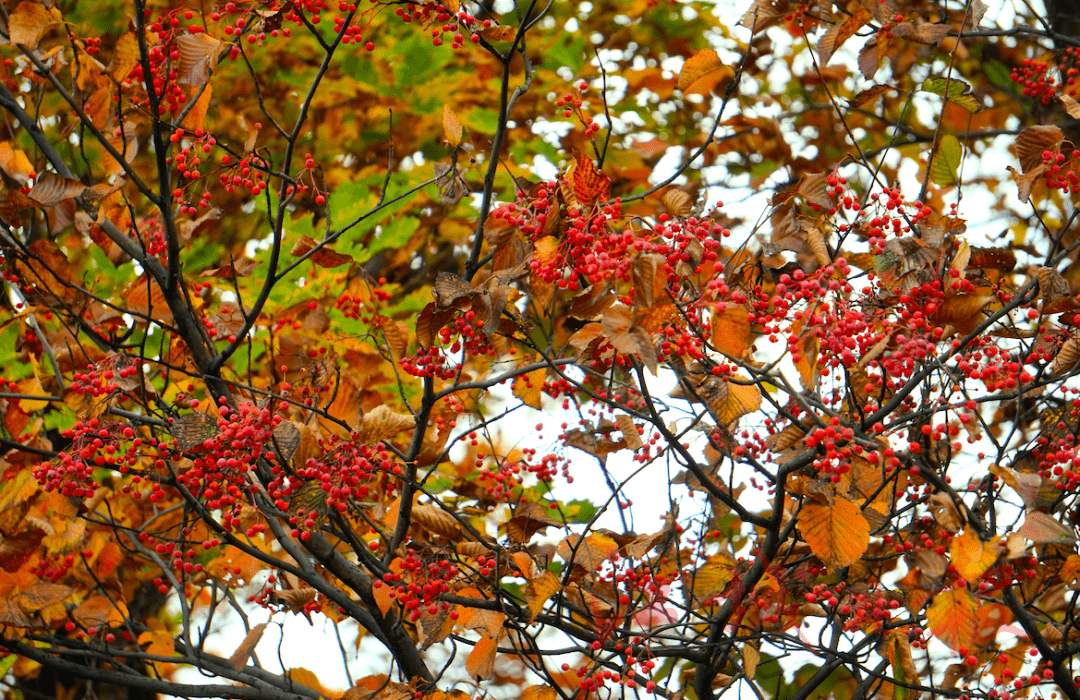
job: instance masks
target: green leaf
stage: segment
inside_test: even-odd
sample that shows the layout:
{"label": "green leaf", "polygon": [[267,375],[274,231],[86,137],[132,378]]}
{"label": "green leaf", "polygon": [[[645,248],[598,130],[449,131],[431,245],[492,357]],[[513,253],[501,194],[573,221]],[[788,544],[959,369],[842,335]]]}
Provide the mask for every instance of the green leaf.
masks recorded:
{"label": "green leaf", "polygon": [[926,79],[922,85],[922,90],[943,97],[947,100],[955,103],[969,112],[974,113],[982,109],[982,105],[975,96],[971,93],[972,89],[969,84],[959,79],[937,77]]}
{"label": "green leaf", "polygon": [[564,504],[561,511],[569,523],[588,523],[595,517],[597,510],[597,506],[588,501],[582,500],[575,500]]}
{"label": "green leaf", "polygon": [[930,167],[930,177],[934,183],[944,187],[952,186],[958,184],[958,172],[963,156],[963,149],[956,137],[950,134],[943,137]]}

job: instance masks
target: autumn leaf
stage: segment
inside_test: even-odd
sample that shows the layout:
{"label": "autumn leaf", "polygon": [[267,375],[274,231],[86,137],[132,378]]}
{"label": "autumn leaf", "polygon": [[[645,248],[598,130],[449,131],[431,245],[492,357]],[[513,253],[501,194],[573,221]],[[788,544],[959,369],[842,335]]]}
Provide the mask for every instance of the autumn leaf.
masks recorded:
{"label": "autumn leaf", "polygon": [[179,52],[179,60],[177,68],[177,82],[184,85],[201,85],[206,83],[216,66],[222,42],[205,32],[201,32],[193,34],[182,34],[175,39]]}
{"label": "autumn leaf", "polygon": [[1015,532],[1036,543],[1067,543],[1076,541],[1076,534],[1072,528],[1067,527],[1051,515],[1036,511],[1026,513],[1024,523]]}
{"label": "autumn leaf", "polygon": [[756,384],[748,383],[737,383],[733,381],[721,381],[710,385],[713,390],[703,397],[714,414],[718,423],[725,426],[729,425],[741,417],[749,414],[760,408],[762,403],[762,393]]}
{"label": "autumn leaf", "polygon": [[[336,252],[327,245],[323,245],[310,255],[309,260],[317,266],[329,268],[334,268],[354,261],[350,255]],[[315,240],[305,236],[296,242],[291,250],[291,254],[298,257],[307,254],[318,246]]]}
{"label": "autumn leaf", "polygon": [[70,178],[65,178],[51,171],[47,171],[38,176],[33,187],[29,193],[29,197],[43,207],[52,207],[66,200],[81,196],[87,187],[77,180]]}
{"label": "autumn leaf", "polygon": [[460,145],[463,133],[463,129],[460,122],[449,105],[444,105],[442,121],[443,127],[444,139],[451,148],[456,148]]}
{"label": "autumn leaf", "polygon": [[529,373],[521,375],[513,380],[512,393],[525,404],[537,410],[542,409],[543,387],[548,368],[541,368]]}
{"label": "autumn leaf", "polygon": [[511,541],[523,544],[528,542],[536,532],[541,532],[549,527],[560,527],[562,523],[548,515],[548,511],[540,504],[525,501],[518,504],[512,516],[507,522],[506,526],[508,535]]}
{"label": "autumn leaf", "polygon": [[734,70],[729,66],[724,65],[716,51],[708,49],[697,53],[685,62],[680,72],[677,84],[678,89],[685,94],[706,94],[718,88],[718,84],[722,81],[730,81],[734,76]]}
{"label": "autumn leaf", "polygon": [[388,438],[404,430],[409,430],[415,428],[415,420],[413,416],[396,413],[384,404],[377,407],[365,413],[356,431],[358,441],[362,443],[374,443]]}
{"label": "autumn leaf", "polygon": [[9,177],[25,185],[34,175],[34,168],[24,151],[13,147],[10,141],[2,141],[0,145],[0,169]]}
{"label": "autumn leaf", "polygon": [[694,596],[699,602],[704,603],[722,592],[735,575],[736,571],[736,562],[725,554],[719,553],[710,556],[693,572],[691,589]]}
{"label": "autumn leaf", "polygon": [[861,558],[869,543],[869,525],[856,504],[844,498],[836,497],[832,504],[809,503],[803,506],[798,524],[799,532],[817,557],[831,568],[840,568],[849,566]]}
{"label": "autumn leaf", "polygon": [[598,202],[604,202],[610,199],[610,179],[596,168],[592,159],[583,153],[578,153],[573,174],[573,189],[579,205],[584,209],[588,209]]}
{"label": "autumn leaf", "polygon": [[490,679],[494,674],[494,670],[498,644],[496,638],[486,635],[481,637],[467,657],[465,667],[470,677],[480,680]]}
{"label": "autumn leaf", "polygon": [[57,16],[41,3],[25,0],[17,5],[9,14],[7,22],[7,29],[8,37],[11,43],[25,46],[29,50],[35,49],[43,37],[57,22]]}
{"label": "autumn leaf", "polygon": [[860,6],[842,22],[835,24],[826,31],[818,41],[818,61],[821,66],[827,65],[838,49],[860,29],[873,18],[872,13],[864,7]]}
{"label": "autumn leaf", "polygon": [[998,553],[996,545],[992,543],[984,543],[973,530],[968,529],[953,539],[950,545],[950,555],[953,565],[962,578],[969,583],[976,583],[985,571],[991,567],[998,559]]}
{"label": "autumn leaf", "polygon": [[524,589],[524,596],[530,612],[530,620],[535,618],[543,609],[546,603],[561,587],[558,576],[550,571],[545,571],[542,575],[530,581]]}
{"label": "autumn leaf", "polygon": [[937,638],[953,649],[969,646],[976,635],[976,601],[965,587],[959,586],[942,591],[935,595],[926,612],[928,627]]}
{"label": "autumn leaf", "polygon": [[1051,125],[1038,125],[1025,128],[1017,135],[1014,144],[1016,154],[1021,166],[1023,173],[1027,174],[1040,166],[1044,165],[1042,155],[1044,151],[1055,151],[1064,138],[1063,133],[1059,127]]}
{"label": "autumn leaf", "polygon": [[751,334],[748,309],[742,305],[729,305],[725,304],[723,309],[713,313],[711,328],[711,342],[718,351],[732,358],[741,359],[745,356],[750,344]]}

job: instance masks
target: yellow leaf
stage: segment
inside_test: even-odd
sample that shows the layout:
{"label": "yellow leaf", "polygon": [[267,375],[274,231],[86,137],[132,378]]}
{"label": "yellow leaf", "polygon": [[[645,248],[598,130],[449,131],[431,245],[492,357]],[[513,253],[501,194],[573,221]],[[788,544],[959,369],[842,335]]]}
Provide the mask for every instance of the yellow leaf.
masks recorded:
{"label": "yellow leaf", "polygon": [[711,556],[695,571],[693,577],[692,590],[694,597],[703,603],[721,593],[734,576],[736,563],[729,557],[720,553]]}
{"label": "yellow leaf", "polygon": [[728,381],[724,381],[719,383],[714,394],[708,397],[709,408],[715,413],[717,421],[722,425],[727,426],[739,418],[760,408],[762,401],[761,390],[755,384],[738,384]]}
{"label": "yellow leaf", "polygon": [[545,571],[543,575],[532,580],[524,589],[525,598],[530,611],[530,620],[535,618],[542,610],[547,600],[561,588],[559,577],[550,571]]}
{"label": "yellow leaf", "polygon": [[288,671],[288,676],[291,681],[306,686],[322,694],[323,688],[314,672],[304,668],[295,668]]}
{"label": "yellow leaf", "polygon": [[[19,393],[26,395],[36,396],[47,395],[36,373],[34,375],[18,382]],[[28,413],[46,408],[50,403],[45,400],[21,399],[18,402],[20,410]]]}
{"label": "yellow leaf", "polygon": [[109,77],[118,82],[124,80],[139,63],[139,46],[137,37],[133,32],[129,32],[120,37],[114,49],[113,56],[108,69]]}
{"label": "yellow leaf", "polygon": [[24,151],[12,147],[9,141],[0,142],[0,170],[23,185],[28,184],[31,175],[35,172],[32,164]]}
{"label": "yellow leaf", "polygon": [[542,408],[542,390],[547,369],[543,367],[527,374],[516,377],[513,382],[513,394],[524,403],[532,408],[539,410]]}
{"label": "yellow leaf", "polygon": [[858,560],[867,549],[869,542],[869,525],[856,504],[846,499],[837,497],[831,505],[812,503],[804,506],[799,517],[798,526],[800,533],[815,555],[830,567],[835,568],[846,567]]}
{"label": "yellow leaf", "polygon": [[560,543],[557,550],[558,555],[568,562],[572,560],[574,565],[593,571],[618,552],[619,546],[615,540],[605,535],[595,534],[590,535],[582,540],[580,535],[575,534],[569,536]]}
{"label": "yellow leaf", "polygon": [[964,580],[970,583],[975,583],[987,569],[995,563],[998,557],[997,547],[992,543],[983,543],[976,533],[971,530],[967,530],[954,538],[950,546],[950,554],[953,566]]}
{"label": "yellow leaf", "polygon": [[957,587],[937,594],[927,609],[928,627],[937,638],[955,650],[963,646],[970,646],[976,634],[976,601],[965,587]]}
{"label": "yellow leaf", "polygon": [[443,123],[444,137],[446,141],[451,148],[456,148],[462,140],[463,130],[461,123],[448,105],[444,105],[443,118]]}
{"label": "yellow leaf", "polygon": [[494,668],[497,651],[497,640],[488,636],[482,636],[466,659],[466,669],[471,677],[483,680],[490,678],[494,673]]}

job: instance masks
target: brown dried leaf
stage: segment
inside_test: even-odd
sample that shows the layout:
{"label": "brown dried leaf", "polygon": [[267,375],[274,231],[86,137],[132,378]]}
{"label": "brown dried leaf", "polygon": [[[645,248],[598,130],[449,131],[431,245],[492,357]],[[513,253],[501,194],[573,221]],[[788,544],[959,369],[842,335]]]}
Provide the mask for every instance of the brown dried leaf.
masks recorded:
{"label": "brown dried leaf", "polygon": [[451,514],[438,507],[428,504],[414,505],[412,512],[412,522],[425,530],[435,533],[452,542],[457,542],[464,538],[461,526]]}
{"label": "brown dried leaf", "polygon": [[507,534],[511,541],[521,544],[527,543],[533,535],[549,527],[561,527],[562,523],[548,515],[547,511],[542,505],[531,502],[523,502],[518,504],[513,515],[506,524]]}
{"label": "brown dried leaf", "polygon": [[203,272],[201,276],[206,277],[232,278],[239,277],[249,277],[261,263],[255,260],[245,257],[241,257],[226,265],[209,269]]}
{"label": "brown dried leaf", "polygon": [[[309,260],[317,266],[331,268],[354,262],[353,258],[349,255],[337,252],[325,245],[311,255]],[[305,236],[296,242],[291,250],[291,254],[298,257],[306,254],[319,244],[313,239]]]}
{"label": "brown dried leaf", "polygon": [[214,437],[218,432],[217,420],[205,413],[199,412],[194,412],[175,418],[170,426],[169,431],[176,443],[176,448],[181,452],[185,452],[191,449],[202,446],[205,441]]}
{"label": "brown dried leaf", "polygon": [[413,416],[396,413],[383,404],[365,413],[358,427],[356,440],[361,443],[374,443],[390,437],[401,431],[414,429],[416,424]]}
{"label": "brown dried leaf", "polygon": [[1037,125],[1023,129],[1016,138],[1015,143],[1016,154],[1021,165],[1022,171],[1026,174],[1043,164],[1042,153],[1048,150],[1055,151],[1064,138],[1063,131],[1059,127],[1052,125]]}
{"label": "brown dried leaf", "polygon": [[938,523],[943,527],[951,532],[957,532],[961,530],[966,520],[962,515],[953,502],[949,495],[943,492],[936,492],[929,497],[928,502],[931,512]]}
{"label": "brown dried leaf", "polygon": [[216,66],[222,42],[214,37],[204,32],[193,34],[180,35],[175,39],[179,50],[179,59],[177,69],[177,82],[186,85],[201,85],[205,83]]}
{"label": "brown dried leaf", "polygon": [[663,204],[673,215],[683,217],[690,216],[693,210],[694,201],[690,194],[678,187],[671,187],[665,191],[661,198]]}
{"label": "brown dried leaf", "polygon": [[1052,373],[1056,375],[1064,373],[1075,367],[1080,358],[1080,344],[1074,338],[1070,337],[1065,340],[1061,348],[1055,356],[1051,366]]}
{"label": "brown dried leaf", "polygon": [[616,416],[616,422],[622,434],[628,448],[635,451],[641,448],[644,444],[639,434],[636,426],[631,416],[624,414],[620,414]]}
{"label": "brown dried leaf", "polygon": [[54,172],[48,171],[39,175],[28,196],[43,207],[52,207],[65,200],[81,196],[87,187],[79,181],[71,178],[65,178]]}
{"label": "brown dried leaf", "polygon": [[819,64],[825,66],[838,49],[862,27],[873,18],[872,12],[863,7],[858,7],[858,9],[842,23],[835,24],[826,31],[818,42]]}
{"label": "brown dried leaf", "polygon": [[241,643],[229,658],[228,663],[234,670],[239,671],[244,668],[264,634],[267,623],[261,623],[251,628]]}
{"label": "brown dried leaf", "polygon": [[1069,116],[1075,119],[1080,119],[1080,102],[1079,102],[1071,96],[1063,93],[1059,98],[1063,105],[1064,105]]}

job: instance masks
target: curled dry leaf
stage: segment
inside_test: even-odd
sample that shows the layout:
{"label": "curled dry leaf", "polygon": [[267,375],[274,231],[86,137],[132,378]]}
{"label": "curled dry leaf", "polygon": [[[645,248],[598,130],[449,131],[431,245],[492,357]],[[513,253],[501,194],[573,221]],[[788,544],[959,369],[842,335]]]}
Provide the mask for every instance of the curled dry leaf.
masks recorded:
{"label": "curled dry leaf", "polygon": [[1055,356],[1051,366],[1052,373],[1056,375],[1065,373],[1075,367],[1080,358],[1080,344],[1074,338],[1070,337],[1065,340],[1057,354]]}
{"label": "curled dry leaf", "polygon": [[1027,174],[1043,164],[1042,152],[1056,150],[1064,138],[1063,132],[1059,127],[1051,125],[1037,125],[1023,129],[1017,137],[1014,143],[1016,154],[1024,174]]}

